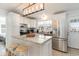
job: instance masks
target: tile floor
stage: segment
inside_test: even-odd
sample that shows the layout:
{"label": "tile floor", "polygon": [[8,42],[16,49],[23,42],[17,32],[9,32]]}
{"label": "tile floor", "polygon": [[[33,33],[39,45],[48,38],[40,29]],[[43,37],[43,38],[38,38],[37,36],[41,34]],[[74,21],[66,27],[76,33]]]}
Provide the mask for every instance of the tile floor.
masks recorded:
{"label": "tile floor", "polygon": [[53,56],[79,56],[79,50],[77,49],[68,48],[68,52],[66,53],[61,52],[56,50],[53,50]]}

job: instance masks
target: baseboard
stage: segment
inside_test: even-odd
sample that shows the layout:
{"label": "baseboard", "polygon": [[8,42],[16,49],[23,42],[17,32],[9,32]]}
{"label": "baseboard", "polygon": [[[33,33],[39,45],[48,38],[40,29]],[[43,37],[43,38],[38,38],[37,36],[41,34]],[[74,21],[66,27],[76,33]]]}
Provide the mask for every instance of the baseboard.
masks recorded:
{"label": "baseboard", "polygon": [[69,52],[67,51],[63,51],[53,48],[55,50],[65,53]]}
{"label": "baseboard", "polygon": [[78,48],[70,47],[68,45],[68,48],[70,48],[74,49],[79,50]]}

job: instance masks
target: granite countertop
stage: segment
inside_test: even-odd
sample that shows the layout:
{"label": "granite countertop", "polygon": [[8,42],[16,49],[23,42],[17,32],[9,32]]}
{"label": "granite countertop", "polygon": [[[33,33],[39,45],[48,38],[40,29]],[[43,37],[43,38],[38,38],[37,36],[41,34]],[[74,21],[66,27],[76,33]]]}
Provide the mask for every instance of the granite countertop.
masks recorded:
{"label": "granite countertop", "polygon": [[36,34],[35,37],[26,37],[26,35],[19,36],[15,35],[13,35],[13,38],[19,39],[32,42],[35,43],[42,44],[46,42],[52,38],[52,36],[48,36],[40,34]]}

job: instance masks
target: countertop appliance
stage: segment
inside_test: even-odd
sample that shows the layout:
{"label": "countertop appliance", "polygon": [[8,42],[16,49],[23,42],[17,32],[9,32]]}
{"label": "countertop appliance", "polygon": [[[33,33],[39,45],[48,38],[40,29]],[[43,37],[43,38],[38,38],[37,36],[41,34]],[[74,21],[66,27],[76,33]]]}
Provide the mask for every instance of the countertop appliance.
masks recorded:
{"label": "countertop appliance", "polygon": [[27,24],[21,24],[20,27],[20,35],[22,35],[26,34],[27,30]]}
{"label": "countertop appliance", "polygon": [[53,37],[52,44],[52,48],[60,51],[67,52],[67,24],[66,17],[66,13],[64,12],[65,13],[56,14],[54,15],[53,26]]}

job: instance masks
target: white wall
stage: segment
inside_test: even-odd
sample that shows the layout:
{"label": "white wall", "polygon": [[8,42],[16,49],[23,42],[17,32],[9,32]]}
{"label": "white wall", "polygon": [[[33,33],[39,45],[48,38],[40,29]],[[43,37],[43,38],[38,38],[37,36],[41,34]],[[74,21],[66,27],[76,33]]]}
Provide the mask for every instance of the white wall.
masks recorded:
{"label": "white wall", "polygon": [[0,16],[6,16],[8,12],[6,10],[0,9]]}
{"label": "white wall", "polygon": [[[79,32],[68,32],[68,46],[70,47],[79,49]],[[70,21],[70,20],[78,17],[79,19],[79,10],[72,10],[74,11],[69,11],[67,17],[68,15],[68,25]],[[68,28],[69,29],[69,25]],[[69,31],[70,30],[68,30],[68,31]]]}

